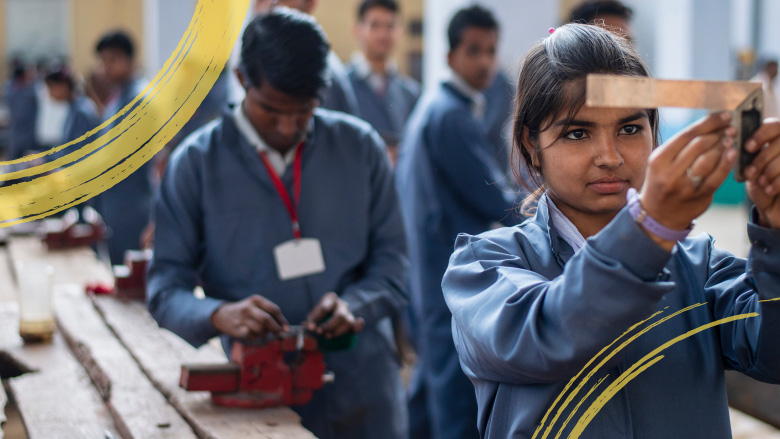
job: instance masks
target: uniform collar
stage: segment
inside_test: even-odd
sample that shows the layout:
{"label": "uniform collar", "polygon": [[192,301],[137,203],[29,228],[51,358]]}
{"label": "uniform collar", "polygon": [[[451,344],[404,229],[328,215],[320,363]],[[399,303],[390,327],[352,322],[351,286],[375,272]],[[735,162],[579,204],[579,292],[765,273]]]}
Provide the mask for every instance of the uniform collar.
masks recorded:
{"label": "uniform collar", "polygon": [[453,89],[467,98],[471,101],[470,109],[472,114],[476,119],[481,120],[484,116],[487,104],[486,99],[483,93],[470,86],[466,80],[453,71],[451,71],[450,78],[446,81]]}
{"label": "uniform collar", "polygon": [[366,80],[373,75],[376,75],[390,77],[396,74],[397,70],[397,65],[392,61],[387,63],[386,73],[382,73],[373,71],[370,64],[361,52],[355,52],[351,59],[351,63],[357,75],[361,79]]}
{"label": "uniform collar", "polygon": [[561,236],[556,227],[549,206],[550,200],[546,191],[540,198],[537,204],[537,209],[532,221],[536,224],[543,230],[547,232],[550,247],[561,267],[575,254],[573,247]]}

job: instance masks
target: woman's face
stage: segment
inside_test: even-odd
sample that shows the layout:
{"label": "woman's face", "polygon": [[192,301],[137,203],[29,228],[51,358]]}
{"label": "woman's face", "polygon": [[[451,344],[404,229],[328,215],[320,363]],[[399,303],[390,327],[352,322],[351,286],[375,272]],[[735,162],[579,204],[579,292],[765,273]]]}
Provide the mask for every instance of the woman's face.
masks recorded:
{"label": "woman's face", "polygon": [[654,146],[653,137],[647,110],[592,108],[582,106],[569,126],[565,127],[567,114],[558,115],[548,129],[539,134],[537,144],[541,158],[542,175],[548,187],[548,193],[559,209],[582,231],[579,222],[596,221],[606,224],[626,203],[626,192],[630,187],[638,188],[642,185],[648,160]]}

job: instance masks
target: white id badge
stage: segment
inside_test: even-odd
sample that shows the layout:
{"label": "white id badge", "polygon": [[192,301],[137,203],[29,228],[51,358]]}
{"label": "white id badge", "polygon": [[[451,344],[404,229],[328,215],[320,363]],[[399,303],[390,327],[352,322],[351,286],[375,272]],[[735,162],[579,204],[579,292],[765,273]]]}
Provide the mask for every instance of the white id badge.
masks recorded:
{"label": "white id badge", "polygon": [[281,280],[287,280],[320,273],[325,271],[325,265],[321,245],[319,239],[307,238],[300,238],[282,243],[274,248],[274,254],[278,275]]}

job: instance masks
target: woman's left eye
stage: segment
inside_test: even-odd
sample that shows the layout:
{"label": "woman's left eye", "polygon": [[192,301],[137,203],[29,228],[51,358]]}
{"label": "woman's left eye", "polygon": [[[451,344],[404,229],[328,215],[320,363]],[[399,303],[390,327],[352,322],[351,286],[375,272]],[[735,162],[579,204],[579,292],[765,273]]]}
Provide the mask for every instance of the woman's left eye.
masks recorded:
{"label": "woman's left eye", "polygon": [[627,125],[623,127],[622,127],[619,134],[623,134],[630,135],[638,134],[641,130],[643,128],[639,125]]}

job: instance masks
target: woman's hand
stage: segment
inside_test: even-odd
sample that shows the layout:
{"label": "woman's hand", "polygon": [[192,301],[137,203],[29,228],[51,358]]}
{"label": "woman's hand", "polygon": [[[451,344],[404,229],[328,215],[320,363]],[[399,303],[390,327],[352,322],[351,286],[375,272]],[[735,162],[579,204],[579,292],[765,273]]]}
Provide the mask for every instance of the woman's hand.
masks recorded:
{"label": "woman's hand", "polygon": [[760,152],[745,170],[745,175],[747,179],[746,189],[749,197],[758,210],[759,222],[762,226],[780,229],[780,119],[766,119],[762,125],[745,145],[745,149],[751,153]]}
{"label": "woman's hand", "polygon": [[[728,176],[736,157],[736,151],[732,148],[736,131],[730,124],[731,114],[726,112],[711,115],[691,125],[676,135],[652,153],[649,162],[647,172],[641,192],[641,203],[647,214],[668,228],[679,230],[685,229],[710,206],[715,192]],[[778,171],[776,175],[780,176],[780,162],[778,162]],[[780,187],[780,179],[776,186]]]}

